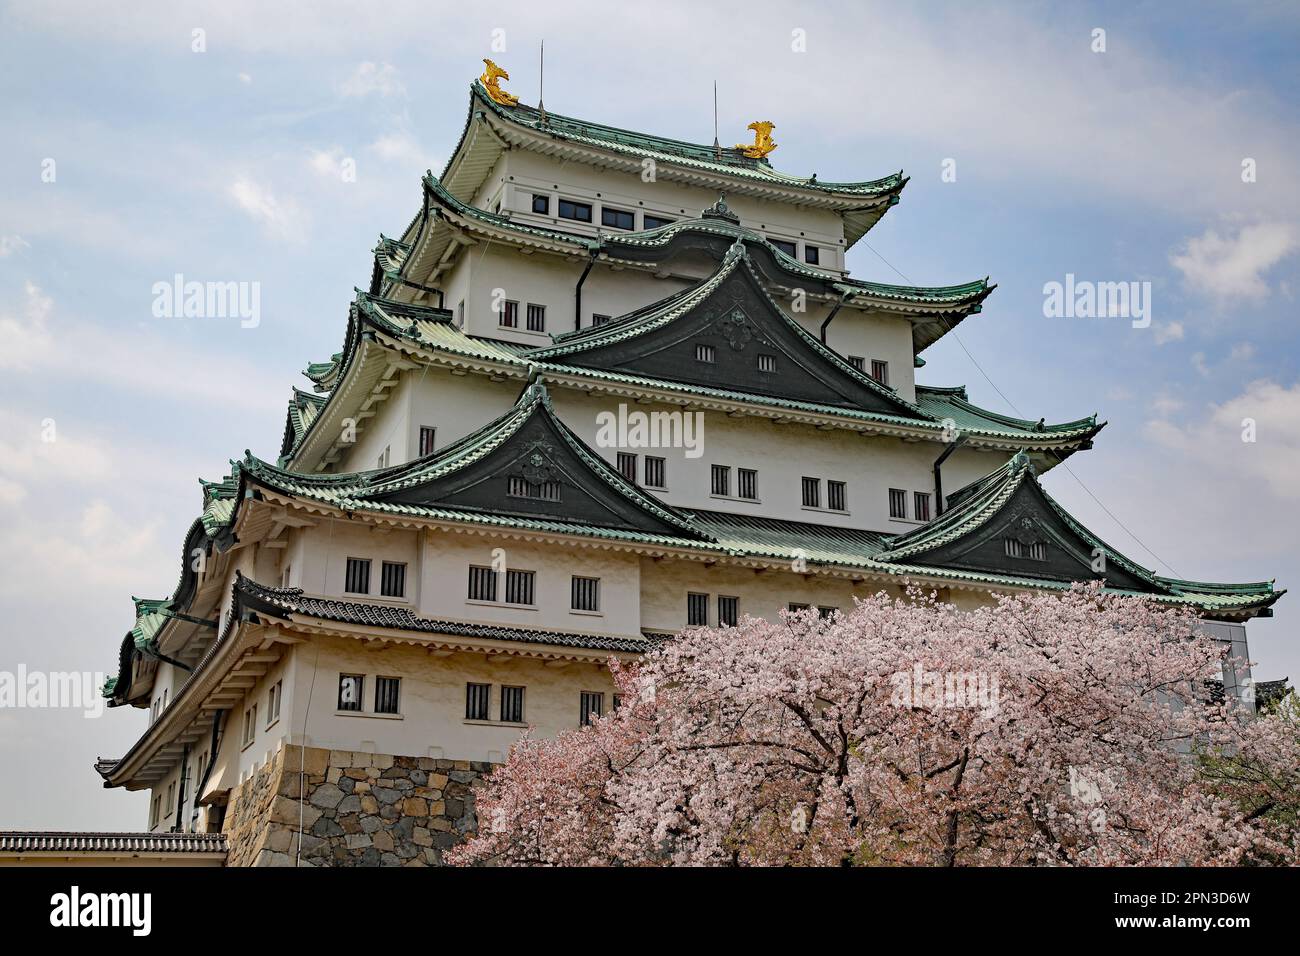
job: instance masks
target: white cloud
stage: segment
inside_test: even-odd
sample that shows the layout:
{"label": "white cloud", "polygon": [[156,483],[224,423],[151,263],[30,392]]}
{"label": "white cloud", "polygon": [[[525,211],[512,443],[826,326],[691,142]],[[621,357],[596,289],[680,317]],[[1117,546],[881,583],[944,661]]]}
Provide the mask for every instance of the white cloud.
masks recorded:
{"label": "white cloud", "polygon": [[339,92],[345,97],[361,97],[374,93],[383,97],[404,96],[407,90],[399,78],[397,69],[389,63],[378,64],[365,60],[356,66],[350,76],[339,85]]}
{"label": "white cloud", "polygon": [[4,258],[15,253],[23,248],[30,248],[30,244],[19,235],[8,235],[0,236],[0,258]]}
{"label": "white cloud", "polygon": [[1170,263],[1182,273],[1185,281],[1192,290],[1210,295],[1218,299],[1241,298],[1258,301],[1267,298],[1270,291],[1263,275],[1273,266],[1292,253],[1297,247],[1296,229],[1290,223],[1272,222],[1243,226],[1234,234],[1222,235],[1213,228],[1208,228],[1202,236],[1190,238],[1181,249],[1170,256]]}
{"label": "white cloud", "polygon": [[367,148],[383,161],[415,171],[421,171],[432,168],[434,164],[430,156],[413,136],[405,132],[394,132],[380,136]]}
{"label": "white cloud", "polygon": [[306,237],[306,215],[292,199],[280,199],[268,188],[246,177],[241,177],[229,186],[228,193],[237,205],[251,218],[263,226],[267,233],[277,238],[292,242],[300,242]]}
{"label": "white cloud", "polygon": [[1180,322],[1175,321],[1167,323],[1161,324],[1156,324],[1154,336],[1157,345],[1163,345],[1173,341],[1179,341],[1183,339],[1185,335],[1184,325]]}
{"label": "white cloud", "polygon": [[251,85],[253,81],[252,76],[246,72],[240,72],[236,76],[243,85]]}

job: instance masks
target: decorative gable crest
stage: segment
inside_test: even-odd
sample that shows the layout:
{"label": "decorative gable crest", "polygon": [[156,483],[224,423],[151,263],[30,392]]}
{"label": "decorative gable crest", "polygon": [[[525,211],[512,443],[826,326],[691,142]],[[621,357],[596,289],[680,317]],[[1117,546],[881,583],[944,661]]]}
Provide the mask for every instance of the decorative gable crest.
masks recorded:
{"label": "decorative gable crest", "polygon": [[1012,516],[1005,529],[1005,535],[1027,548],[1049,542],[1049,537],[1038,518],[1034,514],[1021,510]]}
{"label": "decorative gable crest", "polygon": [[535,441],[509,474],[520,477],[531,484],[536,485],[552,482],[560,482],[562,478],[562,471],[554,462],[555,450],[553,445],[545,441]]}

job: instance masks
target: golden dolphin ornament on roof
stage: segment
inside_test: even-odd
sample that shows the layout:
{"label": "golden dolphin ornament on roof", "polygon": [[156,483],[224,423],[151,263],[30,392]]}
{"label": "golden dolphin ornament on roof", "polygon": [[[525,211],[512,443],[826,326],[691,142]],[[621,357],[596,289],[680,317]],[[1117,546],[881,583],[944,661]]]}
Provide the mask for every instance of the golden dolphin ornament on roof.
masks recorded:
{"label": "golden dolphin ornament on roof", "polygon": [[497,66],[492,60],[486,58],[482,59],[487,68],[479,79],[492,99],[499,104],[506,106],[513,106],[518,104],[519,98],[501,89],[499,84],[502,79],[509,80],[510,76],[507,71]]}
{"label": "golden dolphin ornament on roof", "polygon": [[734,148],[749,158],[760,159],[766,156],[779,145],[772,140],[771,135],[774,129],[774,124],[770,121],[756,121],[749,124],[747,128],[755,133],[755,140],[753,144],[737,144]]}

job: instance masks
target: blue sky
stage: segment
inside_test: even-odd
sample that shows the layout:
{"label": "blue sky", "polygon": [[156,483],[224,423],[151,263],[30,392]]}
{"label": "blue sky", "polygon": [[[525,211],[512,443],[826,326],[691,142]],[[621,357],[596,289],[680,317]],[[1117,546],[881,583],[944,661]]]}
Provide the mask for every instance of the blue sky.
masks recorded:
{"label": "blue sky", "polygon": [[[178,578],[182,536],[201,505],[197,477],[217,478],[245,448],[274,459],[283,427],[284,403],[303,366],[339,348],[353,287],[367,284],[377,234],[399,234],[418,208],[422,170],[440,170],[464,123],[468,86],[489,54],[514,74],[508,88],[535,103],[537,41],[547,41],[546,106],[556,112],[702,142],[712,141],[711,88],[718,81],[723,142],[740,142],[751,119],[775,121],[778,169],[830,179],[867,179],[903,168],[913,177],[900,203],[849,255],[854,276],[937,285],[991,275],[998,287],[981,313],[926,353],[925,384],[966,384],[979,404],[1053,422],[1097,412],[1111,424],[1069,467],[1123,525],[1118,525],[1063,468],[1048,476],[1048,489],[1102,536],[1143,564],[1196,579],[1300,581],[1300,358],[1294,324],[1300,258],[1300,112],[1296,111],[1300,12],[1294,3],[998,4],[436,4],[393,0],[374,8],[335,3],[133,3],[125,9],[50,0],[0,6],[0,552],[0,670],[112,670],[134,595],[164,597]],[[120,756],[144,727],[143,714],[0,710],[0,828],[141,828],[145,798],[101,790],[90,766],[97,755]],[[1124,319],[1044,318],[1043,285],[1069,274],[1095,281],[1150,281],[1153,323],[1140,330]],[[154,318],[151,287],[179,273],[196,280],[260,282],[262,321]],[[1259,678],[1300,677],[1293,595],[1249,631]],[[1242,419],[1256,420],[1257,441],[1241,441]],[[356,182],[339,177],[343,160],[355,160]],[[1093,30],[1105,29],[1106,51],[1093,52]],[[1243,160],[1254,159],[1256,181],[1242,182]],[[192,51],[194,29],[205,30],[206,51]],[[956,161],[956,181],[941,180],[946,159]],[[58,440],[40,440],[50,418]]]}

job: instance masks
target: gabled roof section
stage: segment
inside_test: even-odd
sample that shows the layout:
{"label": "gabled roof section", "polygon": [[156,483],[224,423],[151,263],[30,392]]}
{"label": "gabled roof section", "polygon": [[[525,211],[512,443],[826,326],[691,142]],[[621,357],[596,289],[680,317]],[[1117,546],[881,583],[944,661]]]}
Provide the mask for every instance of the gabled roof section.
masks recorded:
{"label": "gabled roof section", "polygon": [[995,471],[948,497],[948,510],[928,524],[892,540],[878,556],[880,561],[978,572],[1008,574],[1059,582],[1099,580],[1112,589],[1174,598],[1211,609],[1268,608],[1285,592],[1275,592],[1271,582],[1216,584],[1161,577],[1129,559],[1078,522],[1043,489],[1028,455],[1020,452]]}
{"label": "gabled roof section", "polygon": [[302,374],[311,381],[318,391],[327,392],[333,387],[333,383],[339,371],[343,356],[343,352],[335,352],[328,361],[308,363]]}
{"label": "gabled roof section", "polygon": [[[767,159],[751,159],[732,147],[718,150],[711,146],[627,130],[540,110],[521,104],[507,107],[494,101],[478,81],[471,85],[470,110],[461,139],[441,178],[459,199],[470,201],[503,149],[520,146],[563,157],[584,156],[611,168],[638,170],[647,157],[657,162],[657,176],[711,187],[839,210],[845,222],[846,243],[851,246],[895,203],[908,179],[900,172],[868,181],[843,182],[823,181],[816,176],[800,177],[778,172]],[[490,127],[491,133],[484,136],[479,125]]]}
{"label": "gabled roof section", "polygon": [[939,387],[917,385],[916,390],[916,405],[939,421],[951,420],[961,432],[1017,432],[1042,435],[1061,434],[1079,435],[1089,433],[1089,438],[1105,426],[1106,422],[1098,423],[1096,414],[1078,420],[1048,425],[1043,418],[1036,422],[1007,416],[980,407],[969,402],[965,386]]}
{"label": "gabled roof section", "polygon": [[[791,318],[764,288],[744,242],[738,238],[730,247],[716,272],[700,283],[605,324],[555,336],[553,345],[524,353],[527,359],[642,375],[771,396],[923,419],[926,413],[856,369]],[[697,360],[698,349],[712,350],[713,362]]]}
{"label": "gabled roof section", "polygon": [[545,387],[539,379],[525,389],[514,408],[493,421],[430,456],[386,469],[332,476],[304,475],[286,471],[248,457],[242,467],[256,480],[289,493],[314,498],[349,510],[368,509],[415,514],[428,513],[503,516],[617,531],[642,532],[667,538],[698,539],[701,535],[680,515],[631,483],[587,447],[556,415]]}
{"label": "gabled roof section", "polygon": [[328,400],[328,396],[307,392],[294,388],[290,399],[280,453],[281,461],[287,460]]}

